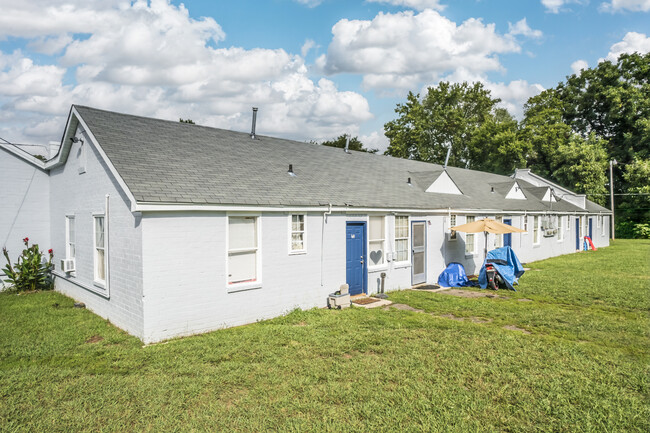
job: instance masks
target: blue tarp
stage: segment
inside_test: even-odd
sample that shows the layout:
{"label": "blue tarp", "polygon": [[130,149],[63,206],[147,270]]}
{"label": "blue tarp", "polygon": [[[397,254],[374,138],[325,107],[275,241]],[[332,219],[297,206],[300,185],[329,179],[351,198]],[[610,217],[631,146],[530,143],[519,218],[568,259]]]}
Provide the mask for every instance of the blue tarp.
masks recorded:
{"label": "blue tarp", "polygon": [[524,273],[523,267],[513,250],[508,246],[500,248],[487,252],[486,260],[484,263],[480,271],[478,280],[480,287],[484,289],[487,288],[487,277],[485,267],[485,263],[489,262],[494,266],[505,282],[508,289],[516,291],[513,286],[514,284],[518,284],[518,280]]}
{"label": "blue tarp", "polygon": [[461,287],[470,286],[471,284],[466,275],[463,265],[459,263],[451,262],[447,267],[440,275],[438,279],[438,285],[442,287]]}

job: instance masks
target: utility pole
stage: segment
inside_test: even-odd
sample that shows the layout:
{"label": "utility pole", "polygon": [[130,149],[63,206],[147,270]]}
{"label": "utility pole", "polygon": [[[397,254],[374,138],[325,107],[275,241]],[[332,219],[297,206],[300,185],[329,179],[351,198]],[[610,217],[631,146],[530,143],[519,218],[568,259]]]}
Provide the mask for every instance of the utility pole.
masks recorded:
{"label": "utility pole", "polygon": [[614,207],[614,190],[613,169],[613,165],[617,165],[617,161],[614,159],[610,161],[610,199],[612,215],[611,216],[611,237],[614,241],[615,237],[615,227],[614,212],[615,214]]}

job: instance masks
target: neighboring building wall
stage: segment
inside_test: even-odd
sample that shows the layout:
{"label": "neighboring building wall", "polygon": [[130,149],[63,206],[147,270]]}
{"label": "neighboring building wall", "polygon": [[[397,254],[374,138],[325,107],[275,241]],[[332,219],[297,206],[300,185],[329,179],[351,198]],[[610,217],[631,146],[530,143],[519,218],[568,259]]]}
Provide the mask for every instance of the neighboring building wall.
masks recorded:
{"label": "neighboring building wall", "polygon": [[[73,143],[66,165],[51,170],[51,232],[58,277],[55,281],[56,289],[77,300],[84,302],[89,309],[132,334],[143,338],[141,231],[138,219],[130,212],[129,203],[88,136],[84,135],[84,150],[80,143]],[[110,199],[108,225],[109,293],[94,284],[94,225],[93,214],[105,212],[105,197],[108,193]],[[66,277],[59,269],[60,260],[66,258],[66,215],[74,215],[76,228],[76,272]],[[79,167],[85,165],[85,173],[79,173]]]}
{"label": "neighboring building wall", "polygon": [[[2,188],[2,195],[0,199],[0,248],[6,247],[12,260],[16,260],[24,248],[22,241],[25,237],[29,237],[29,242],[39,244],[41,249],[46,251],[51,247],[50,240],[49,226],[50,222],[49,199],[50,190],[48,173],[7,151],[0,147],[0,184]],[[0,269],[5,265],[5,258],[0,256]],[[0,270],[0,278],[2,278],[2,271]]]}

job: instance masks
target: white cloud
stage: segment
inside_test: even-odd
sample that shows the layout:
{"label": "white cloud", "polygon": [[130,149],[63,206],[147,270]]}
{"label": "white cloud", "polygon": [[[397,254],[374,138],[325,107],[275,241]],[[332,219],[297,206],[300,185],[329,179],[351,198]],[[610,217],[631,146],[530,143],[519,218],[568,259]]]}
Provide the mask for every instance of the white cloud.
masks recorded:
{"label": "white cloud", "polygon": [[421,11],[421,10],[430,9],[441,11],[445,9],[446,6],[440,4],[440,0],[367,0],[368,2],[375,3],[382,3],[394,5]]}
{"label": "white cloud", "polygon": [[513,36],[520,35],[531,38],[537,39],[542,37],[543,35],[542,31],[538,30],[532,30],[527,23],[526,18],[524,18],[514,24],[508,23],[509,29],[508,35],[509,34]]}
{"label": "white cloud", "polygon": [[387,149],[390,143],[389,139],[384,135],[383,129],[380,131],[374,131],[369,134],[359,136],[359,140],[363,143],[364,147],[368,149],[378,149],[378,154],[383,154]]}
{"label": "white cloud", "polygon": [[577,60],[571,64],[571,68],[574,74],[579,74],[581,70],[585,70],[588,69],[588,63],[584,60],[580,59],[578,60]]}
{"label": "white cloud", "polygon": [[612,13],[626,10],[633,12],[646,12],[650,11],[650,0],[611,0],[611,2],[606,2],[602,3],[600,7],[602,11],[612,12]]}
{"label": "white cloud", "polygon": [[304,59],[309,52],[309,51],[315,48],[318,48],[318,46],[315,42],[315,41],[311,39],[307,39],[301,48],[301,54]]}
{"label": "white cloud", "polygon": [[556,14],[563,10],[565,5],[572,3],[580,4],[589,2],[586,0],[541,0],[541,2],[548,12]]}
{"label": "white cloud", "polygon": [[[260,107],[258,127],[260,134],[272,134],[307,140],[338,136],[342,130],[358,131],[359,124],[373,117],[367,100],[359,93],[339,91],[333,82],[325,79],[315,82],[309,76],[303,58],[280,49],[252,49],[215,47],[225,36],[219,24],[210,18],[193,19],[183,6],[174,6],[166,0],[112,1],[69,0],[65,5],[50,6],[47,0],[35,0],[11,3],[1,0],[3,13],[0,17],[0,36],[23,38],[32,49],[52,55],[64,50],[51,64],[38,64],[22,52],[0,53],[0,131],[14,140],[46,141],[59,138],[71,103],[82,104],[123,112],[170,119],[189,118],[200,124],[246,131],[250,126],[250,106]],[[64,76],[76,70],[76,82],[64,85]],[[15,25],[13,19],[25,18],[25,28]],[[78,32],[84,33],[83,37],[69,38]],[[43,13],[35,16],[33,10],[41,8]],[[61,25],[58,19],[64,19],[67,25]]]}
{"label": "white cloud", "polygon": [[631,53],[638,52],[642,54],[650,52],[650,37],[647,37],[644,33],[628,32],[621,41],[612,45],[606,59],[601,59],[598,61],[609,60],[615,63],[619,56],[624,53]]}
{"label": "white cloud", "polygon": [[424,82],[436,81],[441,74],[461,68],[476,73],[503,69],[496,54],[521,51],[514,38],[497,34],[494,24],[485,24],[479,19],[471,18],[459,25],[432,10],[426,10],[418,14],[408,11],[392,14],[379,13],[372,21],[340,19],[332,28],[333,38],[326,55],[321,56],[314,64],[328,74],[345,73],[363,73],[363,88],[413,88]]}
{"label": "white cloud", "polygon": [[300,4],[302,4],[308,7],[312,8],[317,6],[321,4],[323,0],[293,0]]}

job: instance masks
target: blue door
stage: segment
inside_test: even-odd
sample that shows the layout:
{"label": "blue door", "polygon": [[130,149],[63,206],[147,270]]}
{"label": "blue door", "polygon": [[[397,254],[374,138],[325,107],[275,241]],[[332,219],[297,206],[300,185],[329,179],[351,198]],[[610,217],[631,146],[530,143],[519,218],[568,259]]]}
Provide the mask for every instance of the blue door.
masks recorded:
{"label": "blue door", "polygon": [[591,218],[589,218],[588,223],[588,234],[589,238],[593,241],[592,231],[592,227],[593,219]]}
{"label": "blue door", "polygon": [[[503,246],[505,246],[512,247],[511,243],[512,235],[511,233],[508,233],[503,235]],[[512,220],[510,219],[505,219],[504,218],[503,223],[508,225],[512,225]]]}
{"label": "blue door", "polygon": [[346,226],[346,282],[349,286],[349,294],[356,295],[366,292],[366,227],[365,222],[348,222]]}
{"label": "blue door", "polygon": [[575,221],[575,230],[576,246],[576,250],[580,250],[580,218],[576,218]]}

